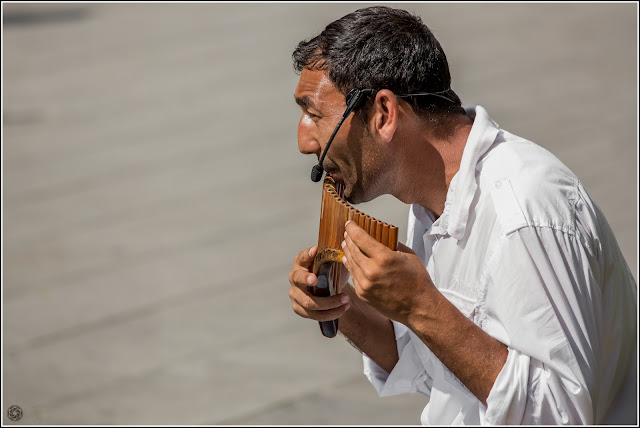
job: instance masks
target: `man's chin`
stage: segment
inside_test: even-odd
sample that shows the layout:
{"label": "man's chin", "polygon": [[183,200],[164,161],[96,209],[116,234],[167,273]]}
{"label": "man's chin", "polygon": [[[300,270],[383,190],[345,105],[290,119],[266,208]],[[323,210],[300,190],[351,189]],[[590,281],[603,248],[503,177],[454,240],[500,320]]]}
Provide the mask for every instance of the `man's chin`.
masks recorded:
{"label": "man's chin", "polygon": [[356,205],[362,203],[363,201],[357,198],[353,198],[350,196],[345,196],[344,200],[345,199],[350,205]]}
{"label": "man's chin", "polygon": [[354,205],[369,202],[379,196],[369,192],[365,192],[363,188],[357,187],[346,187],[344,194],[344,198],[349,204]]}
{"label": "man's chin", "polygon": [[362,195],[357,192],[353,193],[352,188],[345,188],[344,195],[344,200],[346,200],[349,204],[353,205],[358,204],[363,202],[362,199]]}

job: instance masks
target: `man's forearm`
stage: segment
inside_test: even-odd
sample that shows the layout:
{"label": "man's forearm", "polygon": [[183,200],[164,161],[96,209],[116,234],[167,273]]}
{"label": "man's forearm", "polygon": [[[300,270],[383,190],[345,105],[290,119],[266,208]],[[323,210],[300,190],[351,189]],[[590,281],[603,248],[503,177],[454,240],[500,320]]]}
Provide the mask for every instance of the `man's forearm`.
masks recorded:
{"label": "man's forearm", "polygon": [[359,299],[351,286],[347,284],[345,290],[350,296],[351,308],[339,320],[339,331],[356,347],[389,373],[395,366],[398,360],[398,355],[393,326],[390,320]]}
{"label": "man's forearm", "polygon": [[438,291],[429,296],[429,301],[407,319],[408,326],[478,399],[486,405],[486,400],[494,384],[495,380],[502,369],[507,358],[508,350],[506,346],[486,333],[463,314]]}
{"label": "man's forearm", "polygon": [[[482,403],[486,405],[486,400],[507,358],[508,350],[506,346],[489,335],[465,316],[438,291],[427,297],[424,304],[406,320],[400,321],[409,327]],[[341,333],[355,346],[390,374],[399,359],[395,337],[395,333],[391,321],[379,312],[360,300],[351,286],[347,284],[345,291],[350,295],[351,307],[340,319],[339,328]]]}

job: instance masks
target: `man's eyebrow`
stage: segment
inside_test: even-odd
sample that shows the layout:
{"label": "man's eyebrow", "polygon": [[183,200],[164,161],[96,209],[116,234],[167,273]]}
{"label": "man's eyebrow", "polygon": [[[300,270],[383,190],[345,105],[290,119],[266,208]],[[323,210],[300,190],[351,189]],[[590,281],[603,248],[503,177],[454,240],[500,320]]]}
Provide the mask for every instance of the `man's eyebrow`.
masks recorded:
{"label": "man's eyebrow", "polygon": [[307,96],[299,97],[295,97],[294,95],[295,101],[299,106],[317,108],[311,99]]}

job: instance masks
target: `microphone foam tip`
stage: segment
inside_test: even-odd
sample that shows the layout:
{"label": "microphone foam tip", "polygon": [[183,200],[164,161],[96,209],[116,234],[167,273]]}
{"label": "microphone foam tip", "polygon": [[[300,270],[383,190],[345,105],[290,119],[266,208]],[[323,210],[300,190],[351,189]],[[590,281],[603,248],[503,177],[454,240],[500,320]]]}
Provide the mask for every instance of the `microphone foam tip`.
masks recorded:
{"label": "microphone foam tip", "polygon": [[311,175],[311,180],[314,182],[319,182],[324,172],[323,167],[320,165],[316,165],[312,168]]}

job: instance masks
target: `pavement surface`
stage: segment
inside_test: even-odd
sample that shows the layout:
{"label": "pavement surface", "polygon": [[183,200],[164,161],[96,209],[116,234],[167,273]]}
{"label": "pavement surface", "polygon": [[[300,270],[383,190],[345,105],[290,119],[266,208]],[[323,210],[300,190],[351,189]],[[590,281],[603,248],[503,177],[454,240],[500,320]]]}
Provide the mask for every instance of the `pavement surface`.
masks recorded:
{"label": "pavement surface", "polygon": [[[320,32],[329,22],[367,4],[249,4],[3,3],[3,157],[3,275],[3,424],[327,424],[417,424],[427,398],[415,394],[379,399],[362,374],[361,356],[341,338],[322,338],[316,323],[298,318],[290,308],[287,276],[295,254],[316,242],[321,189],[307,178],[314,159],[297,153],[296,130],[300,112],[292,97],[297,80],[290,57],[297,43]],[[637,279],[638,201],[637,4],[396,4],[419,14],[445,47],[452,71],[454,88],[466,105],[482,104],[502,127],[546,147],[574,170],[604,212]],[[400,226],[400,237],[406,233],[407,206],[387,196],[358,207],[369,214]],[[6,417],[10,405],[21,406],[23,418],[15,423]]]}

